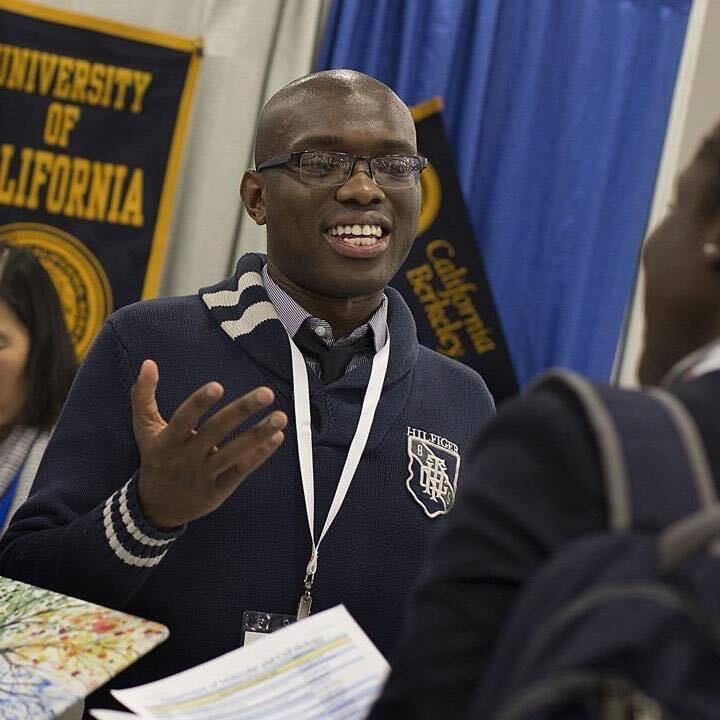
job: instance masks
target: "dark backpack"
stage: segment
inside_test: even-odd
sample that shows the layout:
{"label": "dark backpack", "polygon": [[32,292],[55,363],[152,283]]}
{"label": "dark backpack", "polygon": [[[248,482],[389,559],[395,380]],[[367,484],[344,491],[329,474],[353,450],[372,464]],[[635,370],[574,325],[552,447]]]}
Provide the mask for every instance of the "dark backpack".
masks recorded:
{"label": "dark backpack", "polygon": [[575,540],[557,552],[525,585],[500,637],[494,657],[469,719],[495,720],[720,720],[720,555],[713,541],[720,537],[720,513],[714,483],[699,434],[689,413],[675,397],[663,391],[629,392],[592,384],[565,371],[549,373],[538,384],[544,388],[576,396],[594,432],[605,479],[610,530]]}

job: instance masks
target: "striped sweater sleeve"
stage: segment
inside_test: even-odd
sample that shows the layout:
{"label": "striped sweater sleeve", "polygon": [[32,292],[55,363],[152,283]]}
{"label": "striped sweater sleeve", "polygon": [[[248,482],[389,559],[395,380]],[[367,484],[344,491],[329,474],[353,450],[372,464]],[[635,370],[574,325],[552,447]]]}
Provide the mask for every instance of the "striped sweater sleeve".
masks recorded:
{"label": "striped sweater sleeve", "polygon": [[140,360],[131,360],[112,323],[108,320],[79,371],[40,466],[29,499],[18,509],[0,545],[0,574],[121,610],[171,549],[185,528],[169,533],[158,532],[143,517],[138,496],[139,455],[132,432],[130,394]]}

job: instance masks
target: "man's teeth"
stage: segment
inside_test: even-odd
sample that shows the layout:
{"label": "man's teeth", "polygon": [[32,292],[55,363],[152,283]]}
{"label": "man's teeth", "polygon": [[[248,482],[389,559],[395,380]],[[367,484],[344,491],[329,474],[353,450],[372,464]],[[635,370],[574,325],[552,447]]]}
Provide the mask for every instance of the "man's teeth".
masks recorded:
{"label": "man's teeth", "polygon": [[377,242],[377,239],[381,238],[383,233],[381,226],[365,224],[366,225],[353,224],[355,225],[339,225],[332,227],[329,231],[332,236],[343,236],[344,240],[354,245],[371,245]]}

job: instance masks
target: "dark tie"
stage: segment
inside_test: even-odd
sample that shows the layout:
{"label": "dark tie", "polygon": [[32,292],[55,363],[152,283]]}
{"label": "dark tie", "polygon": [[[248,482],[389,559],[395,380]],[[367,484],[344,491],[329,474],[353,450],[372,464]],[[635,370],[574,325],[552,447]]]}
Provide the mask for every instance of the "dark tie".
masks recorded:
{"label": "dark tie", "polygon": [[349,362],[355,354],[365,351],[375,351],[370,330],[352,343],[329,346],[319,338],[316,334],[307,324],[303,324],[293,338],[296,344],[306,356],[316,359],[320,365],[323,382],[327,384],[342,377]]}

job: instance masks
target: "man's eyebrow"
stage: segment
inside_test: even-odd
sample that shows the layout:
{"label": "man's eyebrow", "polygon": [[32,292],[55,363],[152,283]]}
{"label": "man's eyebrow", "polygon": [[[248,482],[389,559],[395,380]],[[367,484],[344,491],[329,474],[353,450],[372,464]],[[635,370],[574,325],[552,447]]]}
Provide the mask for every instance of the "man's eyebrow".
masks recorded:
{"label": "man's eyebrow", "polygon": [[414,147],[406,141],[388,139],[382,143],[383,151],[389,153],[389,154],[398,153],[406,154],[415,152]]}
{"label": "man's eyebrow", "polygon": [[325,135],[311,135],[300,138],[294,145],[299,149],[328,149],[342,144],[343,140],[339,136]]}

